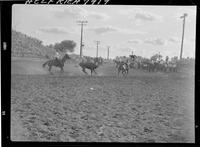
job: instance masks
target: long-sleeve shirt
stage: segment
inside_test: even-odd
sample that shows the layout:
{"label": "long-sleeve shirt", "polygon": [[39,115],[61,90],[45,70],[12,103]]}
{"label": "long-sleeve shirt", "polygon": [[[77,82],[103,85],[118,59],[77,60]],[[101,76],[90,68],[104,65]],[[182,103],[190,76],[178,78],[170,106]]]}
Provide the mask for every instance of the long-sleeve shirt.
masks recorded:
{"label": "long-sleeve shirt", "polygon": [[62,56],[57,52],[56,51],[55,58],[59,58],[58,59]]}

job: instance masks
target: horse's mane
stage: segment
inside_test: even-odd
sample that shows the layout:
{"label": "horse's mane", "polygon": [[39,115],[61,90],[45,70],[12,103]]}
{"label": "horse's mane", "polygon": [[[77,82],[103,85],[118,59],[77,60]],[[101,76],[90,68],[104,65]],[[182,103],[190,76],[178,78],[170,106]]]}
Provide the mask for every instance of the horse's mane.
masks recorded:
{"label": "horse's mane", "polygon": [[67,54],[65,54],[61,60],[63,62],[64,62],[68,59],[70,59],[69,55]]}

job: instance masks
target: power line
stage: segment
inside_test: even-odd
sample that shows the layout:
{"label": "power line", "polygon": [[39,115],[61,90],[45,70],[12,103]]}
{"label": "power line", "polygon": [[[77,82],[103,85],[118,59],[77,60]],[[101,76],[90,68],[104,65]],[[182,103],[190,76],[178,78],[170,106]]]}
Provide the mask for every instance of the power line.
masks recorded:
{"label": "power line", "polygon": [[187,15],[187,13],[184,13],[183,16],[179,17],[182,19],[183,19],[183,28],[182,37],[181,48],[180,55],[180,59],[182,59],[183,47],[184,34],[185,26],[185,19]]}
{"label": "power line", "polygon": [[81,34],[80,47],[80,57],[82,57],[82,49],[84,45],[83,44],[82,42],[83,38],[82,40],[83,36],[83,25],[87,25],[85,24],[89,22],[87,21],[77,21],[78,25],[81,25]]}

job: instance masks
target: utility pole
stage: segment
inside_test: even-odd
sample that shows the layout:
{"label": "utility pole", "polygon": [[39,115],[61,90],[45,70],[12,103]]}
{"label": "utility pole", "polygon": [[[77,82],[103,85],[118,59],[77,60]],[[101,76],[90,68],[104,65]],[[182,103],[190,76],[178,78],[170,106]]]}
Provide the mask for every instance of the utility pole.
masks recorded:
{"label": "utility pole", "polygon": [[96,56],[98,59],[98,46],[100,42],[101,41],[95,41],[97,45]]}
{"label": "utility pole", "polygon": [[85,45],[83,41],[82,43],[81,54],[81,58],[84,54],[83,50],[84,52],[84,49],[83,49]]}
{"label": "utility pole", "polygon": [[83,34],[83,25],[87,25],[85,24],[89,22],[86,21],[77,21],[78,24],[81,25],[81,34],[80,47],[80,57],[82,57],[82,50],[83,46],[84,46],[82,42]]}
{"label": "utility pole", "polygon": [[183,16],[179,17],[182,19],[183,19],[183,28],[182,37],[181,48],[180,55],[180,59],[182,59],[183,47],[184,34],[185,26],[185,19],[187,15],[187,13],[184,13]]}
{"label": "utility pole", "polygon": [[109,61],[109,52],[110,46],[108,46],[107,58]]}

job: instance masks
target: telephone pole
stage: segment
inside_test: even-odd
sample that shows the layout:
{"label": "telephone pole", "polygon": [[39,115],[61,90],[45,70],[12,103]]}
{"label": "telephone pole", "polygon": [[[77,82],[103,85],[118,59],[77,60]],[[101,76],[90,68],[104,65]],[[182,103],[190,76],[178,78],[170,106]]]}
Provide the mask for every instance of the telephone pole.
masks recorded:
{"label": "telephone pole", "polygon": [[111,46],[108,46],[107,57],[108,61],[109,59],[109,53],[110,49],[109,51],[110,47]]}
{"label": "telephone pole", "polygon": [[82,50],[83,46],[84,46],[82,42],[83,34],[83,25],[87,25],[85,24],[89,22],[86,21],[77,21],[78,25],[81,25],[81,34],[80,47],[80,57],[82,57]]}
{"label": "telephone pole", "polygon": [[98,59],[98,46],[100,42],[101,41],[95,41],[97,45],[96,56]]}
{"label": "telephone pole", "polygon": [[183,47],[184,34],[185,26],[185,19],[187,15],[187,13],[184,13],[183,16],[179,17],[182,19],[183,19],[183,28],[182,37],[181,48],[180,55],[180,59],[182,59]]}

